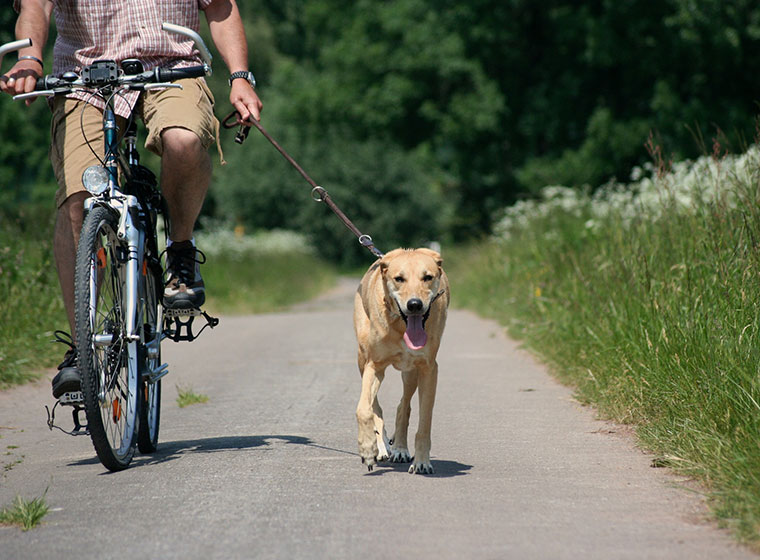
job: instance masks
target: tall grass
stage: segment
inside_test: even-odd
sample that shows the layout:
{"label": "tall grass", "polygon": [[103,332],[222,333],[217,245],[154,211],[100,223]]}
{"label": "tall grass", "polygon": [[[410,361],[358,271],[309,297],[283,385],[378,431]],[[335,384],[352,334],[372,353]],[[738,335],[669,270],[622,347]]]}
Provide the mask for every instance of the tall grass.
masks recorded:
{"label": "tall grass", "polygon": [[0,388],[35,377],[40,368],[51,367],[62,358],[65,350],[60,344],[51,344],[54,329],[66,328],[66,321],[52,254],[52,227],[51,212],[23,210],[12,218],[0,215]]}
{"label": "tall grass", "polygon": [[635,425],[642,442],[667,464],[706,483],[714,513],[745,540],[760,544],[760,235],[760,151],[754,147],[741,157],[707,157],[666,169],[637,170],[638,180],[628,185],[610,185],[593,195],[560,187],[544,189],[542,200],[525,202],[507,210],[496,239],[447,259],[458,302],[504,321],[510,331],[547,360],[562,379],[575,387],[580,400],[594,404],[608,418]]}

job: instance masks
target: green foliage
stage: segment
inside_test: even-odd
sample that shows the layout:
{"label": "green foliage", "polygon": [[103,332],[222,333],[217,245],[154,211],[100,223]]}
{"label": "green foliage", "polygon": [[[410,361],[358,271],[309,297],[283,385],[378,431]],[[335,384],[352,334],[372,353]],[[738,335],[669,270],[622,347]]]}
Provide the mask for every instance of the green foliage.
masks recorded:
{"label": "green foliage", "polygon": [[545,186],[555,184],[584,185],[595,186],[604,178],[614,178],[618,170],[629,170],[638,162],[643,145],[642,138],[646,138],[650,128],[645,119],[635,119],[628,121],[616,121],[608,108],[597,108],[589,120],[586,137],[579,149],[567,149],[558,157],[546,156],[528,159],[523,167],[516,172],[517,179],[522,186],[531,193],[536,193]]}
{"label": "green foliage", "polygon": [[[49,134],[49,111],[44,101],[37,100],[28,107],[22,103],[13,101],[9,96],[3,94],[0,98],[0,217],[5,214],[14,215],[21,204],[37,204],[50,201],[55,190],[55,184],[48,158]],[[14,39],[13,30],[16,17],[15,11],[9,8],[0,11],[0,44]],[[0,73],[8,70],[15,59],[15,53],[6,56],[0,67]]]}
{"label": "green foliage", "polygon": [[63,355],[66,349],[59,345],[51,344],[54,329],[68,330],[52,254],[52,223],[47,212],[24,212],[13,219],[0,215],[0,318],[0,387],[28,380],[40,368],[53,366]]}
{"label": "green foliage", "polygon": [[[380,201],[378,210],[390,214],[377,221],[363,210],[375,201],[357,201],[358,220],[381,241],[388,235],[388,245],[409,244],[434,235],[460,237],[488,232],[497,209],[525,193],[536,192],[544,184],[589,185],[594,188],[613,177],[624,178],[648,157],[644,146],[651,132],[675,160],[711,150],[705,139],[718,135],[729,150],[742,150],[755,135],[754,117],[760,82],[760,7],[746,1],[616,0],[530,2],[523,0],[391,0],[384,2],[333,0],[253,0],[239,4],[249,37],[250,63],[260,82],[259,91],[265,103],[264,123],[328,190],[354,197],[358,188],[344,189],[368,168],[367,181],[381,191],[380,199],[395,200],[399,181],[386,166],[403,166],[402,184],[414,184],[413,203],[424,197],[433,206],[446,202],[431,225],[423,208],[425,230],[413,235],[404,223],[396,223],[397,209],[410,201],[404,197],[386,211]],[[244,156],[230,155],[231,170],[218,173],[217,183],[239,183],[213,189],[205,213],[228,219],[244,219],[250,227],[294,227],[284,216],[302,204],[295,198],[291,170],[261,143]],[[46,159],[48,119],[44,101],[27,108],[6,98],[0,100],[0,207],[12,212],[19,204],[48,197],[54,186]],[[215,74],[210,80],[217,99],[217,115],[229,112],[226,72],[218,55]],[[225,200],[228,192],[245,193],[241,176],[247,173],[251,199],[239,213],[236,203]],[[5,9],[0,16],[0,39],[10,39],[15,13]],[[298,229],[325,235],[304,221],[316,216],[299,208]],[[238,150],[225,140],[228,155]]]}

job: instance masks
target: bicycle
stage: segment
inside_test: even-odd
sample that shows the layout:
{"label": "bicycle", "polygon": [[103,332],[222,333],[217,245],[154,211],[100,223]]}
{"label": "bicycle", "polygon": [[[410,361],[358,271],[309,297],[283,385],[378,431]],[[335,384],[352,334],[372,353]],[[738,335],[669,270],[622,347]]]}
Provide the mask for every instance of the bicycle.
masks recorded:
{"label": "bicycle", "polygon": [[[205,76],[211,74],[211,55],[201,37],[190,29],[165,23],[162,29],[191,38],[203,61],[202,65],[175,69],[157,68],[145,72],[139,60],[100,60],[82,69],[79,75],[69,71],[59,77],[48,75],[38,79],[35,91],[14,96],[14,100],[63,95],[82,89],[101,97],[105,105],[103,113],[104,151],[102,157],[93,150],[100,162],[84,171],[83,182],[91,196],[85,200],[85,216],[75,263],[75,304],[76,344],[82,391],[62,394],[48,415],[48,426],[72,435],[90,435],[100,462],[112,472],[128,468],[136,449],[144,454],[157,450],[160,420],[161,380],[168,372],[168,364],[161,363],[161,341],[166,338],[176,341],[192,341],[208,326],[214,328],[219,321],[200,309],[164,310],[162,302],[164,272],[158,240],[158,219],[169,219],[154,173],[140,164],[137,146],[137,125],[132,115],[121,138],[116,124],[115,99],[122,91],[182,87],[171,82],[179,79]],[[59,404],[72,407],[74,429],[68,432],[55,424],[55,409]],[[32,44],[27,38],[0,46],[0,56]],[[192,332],[193,319],[202,315],[207,323],[196,333]],[[81,411],[86,417],[86,426],[81,423]]]}

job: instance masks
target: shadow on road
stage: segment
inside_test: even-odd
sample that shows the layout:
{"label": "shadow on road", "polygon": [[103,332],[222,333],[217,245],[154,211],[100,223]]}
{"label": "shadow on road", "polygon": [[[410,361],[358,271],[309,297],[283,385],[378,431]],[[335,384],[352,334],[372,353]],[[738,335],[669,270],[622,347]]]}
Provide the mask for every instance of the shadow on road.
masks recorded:
{"label": "shadow on road", "polygon": [[[226,451],[239,451],[260,448],[270,446],[274,441],[317,448],[343,454],[359,457],[358,453],[321,445],[306,437],[286,435],[271,435],[255,436],[225,436],[188,440],[183,440],[160,442],[158,449],[155,453],[148,455],[137,454],[132,462],[132,468],[137,467],[164,463],[178,459],[187,454],[206,453],[212,453]],[[473,466],[452,461],[432,460],[435,471],[435,475],[424,475],[439,478],[444,478],[465,475]],[[371,476],[377,476],[390,472],[407,472],[409,464],[383,462],[376,466],[375,470],[367,474]],[[99,463],[97,457],[90,458],[72,462],[68,466],[77,466],[90,465]],[[112,474],[106,470],[103,474]]]}
{"label": "shadow on road", "polygon": [[[435,460],[431,460],[435,473],[431,475],[417,475],[434,478],[448,478],[458,476],[466,475],[469,470],[473,468],[472,465],[463,464],[455,461]],[[365,474],[368,476],[378,476],[392,472],[408,472],[410,463],[392,463],[382,462],[375,466],[374,470]]]}
{"label": "shadow on road", "polygon": [[[358,454],[317,444],[307,437],[284,435],[266,435],[264,436],[224,436],[209,438],[160,442],[156,452],[149,455],[136,455],[132,462],[133,467],[163,463],[175,460],[186,454],[205,453],[216,453],[214,452],[254,449],[271,445],[273,440],[291,444],[308,446],[358,456]],[[68,466],[76,466],[96,464],[99,462],[97,457],[71,462]]]}

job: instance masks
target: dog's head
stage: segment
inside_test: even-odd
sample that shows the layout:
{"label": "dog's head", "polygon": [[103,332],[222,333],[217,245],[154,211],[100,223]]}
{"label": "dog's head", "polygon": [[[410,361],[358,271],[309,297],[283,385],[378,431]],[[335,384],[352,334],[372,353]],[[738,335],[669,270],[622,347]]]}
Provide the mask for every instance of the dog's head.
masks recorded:
{"label": "dog's head", "polygon": [[432,304],[439,295],[442,273],[442,259],[439,253],[429,249],[397,249],[386,254],[380,262],[380,267],[386,291],[391,301],[391,305],[396,305],[407,326],[404,339],[408,347],[413,350],[418,350],[425,346],[427,338],[424,328]]}

